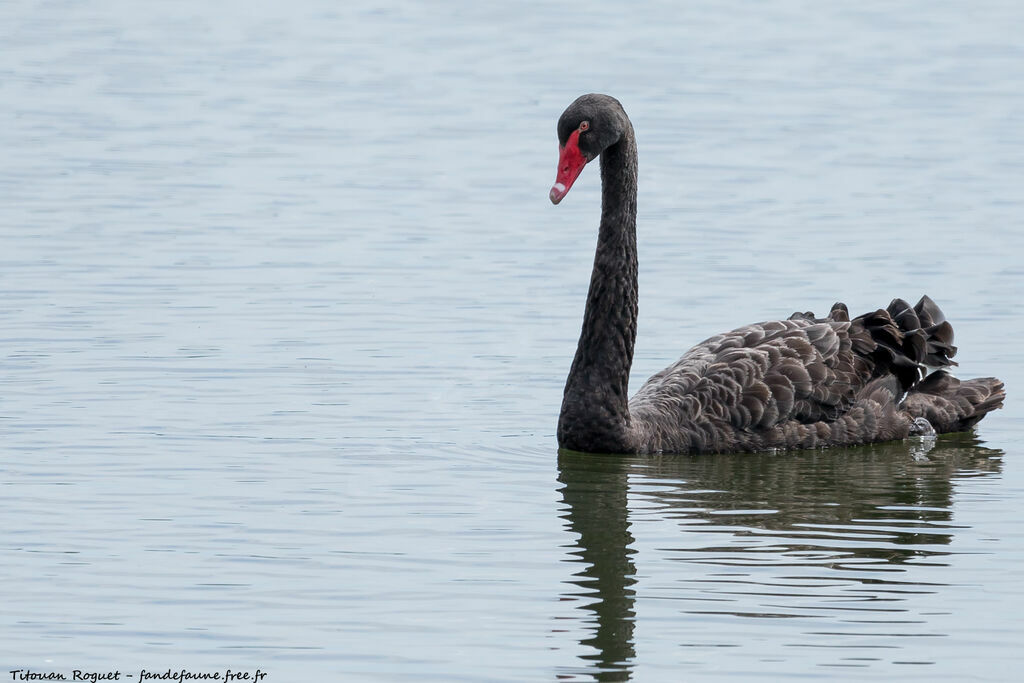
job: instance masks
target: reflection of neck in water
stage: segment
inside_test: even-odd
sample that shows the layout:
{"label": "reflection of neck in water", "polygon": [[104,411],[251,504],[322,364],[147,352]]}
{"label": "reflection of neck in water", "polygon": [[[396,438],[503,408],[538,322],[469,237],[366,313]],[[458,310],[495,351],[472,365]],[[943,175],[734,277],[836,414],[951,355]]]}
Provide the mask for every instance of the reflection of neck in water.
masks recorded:
{"label": "reflection of neck in water", "polygon": [[621,460],[590,455],[585,460],[587,467],[565,466],[562,456],[559,460],[563,502],[567,509],[568,528],[579,536],[571,551],[572,561],[585,563],[582,570],[574,574],[572,582],[584,590],[563,596],[568,599],[585,601],[581,608],[593,612],[596,619],[592,637],[583,640],[582,644],[596,649],[598,654],[583,656],[588,660],[594,660],[598,669],[597,680],[625,680],[628,676],[628,662],[635,657],[633,642],[635,568],[631,559],[634,551],[629,548],[634,539],[629,531],[626,470]]}
{"label": "reflection of neck in water", "polygon": [[[598,649],[598,654],[583,658],[596,661],[598,680],[628,679],[634,652],[635,565],[628,494],[656,505],[643,505],[645,515],[669,516],[681,524],[679,550],[666,549],[667,557],[702,564],[737,567],[779,565],[816,571],[844,569],[843,579],[867,585],[880,594],[899,581],[884,579],[878,572],[902,572],[900,565],[948,554],[933,547],[948,545],[952,540],[951,511],[955,478],[1001,471],[1001,451],[980,447],[977,440],[967,434],[942,438],[926,456],[912,444],[896,443],[855,448],[773,454],[643,457],[607,457],[561,452],[558,460],[568,529],[578,535],[570,561],[586,564],[571,581],[584,590],[564,596],[597,598],[580,607],[597,618],[586,622],[592,635],[580,643]],[[722,533],[751,541],[721,547]],[[708,546],[687,532],[710,533]]]}

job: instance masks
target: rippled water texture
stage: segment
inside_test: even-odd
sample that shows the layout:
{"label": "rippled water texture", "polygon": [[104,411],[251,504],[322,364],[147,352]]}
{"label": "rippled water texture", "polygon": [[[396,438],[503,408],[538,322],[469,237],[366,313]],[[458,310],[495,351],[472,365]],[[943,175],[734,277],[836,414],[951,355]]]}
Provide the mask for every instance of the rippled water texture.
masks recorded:
{"label": "rippled water texture", "polygon": [[[1019,3],[637,3],[247,3],[10,2],[0,5],[0,551],[0,671],[64,672],[262,669],[269,683],[322,680],[776,680],[809,679],[1012,680],[1020,668],[1024,610],[1022,371],[1024,53]],[[961,377],[999,375],[1010,399],[973,434],[850,450],[717,457],[608,458],[557,453],[553,427],[579,327],[596,237],[600,174],[588,168],[559,207],[547,202],[556,162],[555,120],[577,94],[604,91],[621,98],[636,127],[640,152],[640,324],[633,387],[705,337],[743,324],[847,302],[855,313],[929,293],[956,326]]]}

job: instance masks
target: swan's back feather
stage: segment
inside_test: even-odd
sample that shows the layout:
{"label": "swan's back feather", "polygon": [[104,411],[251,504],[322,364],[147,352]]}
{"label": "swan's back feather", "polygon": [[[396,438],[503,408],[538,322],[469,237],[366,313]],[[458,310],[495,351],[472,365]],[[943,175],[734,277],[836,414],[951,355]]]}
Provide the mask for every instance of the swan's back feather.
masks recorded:
{"label": "swan's back feather", "polygon": [[[971,424],[1002,403],[1001,384],[975,385],[923,380],[926,366],[939,367],[955,364],[952,328],[932,300],[925,296],[914,308],[902,299],[850,321],[846,306],[838,302],[824,319],[807,312],[793,314],[789,319],[751,324],[706,340],[690,350],[674,364],[650,378],[628,404],[639,450],[649,452],[713,452],[846,445],[907,437],[915,415],[929,418],[941,432]],[[912,414],[899,403],[908,392]]]}

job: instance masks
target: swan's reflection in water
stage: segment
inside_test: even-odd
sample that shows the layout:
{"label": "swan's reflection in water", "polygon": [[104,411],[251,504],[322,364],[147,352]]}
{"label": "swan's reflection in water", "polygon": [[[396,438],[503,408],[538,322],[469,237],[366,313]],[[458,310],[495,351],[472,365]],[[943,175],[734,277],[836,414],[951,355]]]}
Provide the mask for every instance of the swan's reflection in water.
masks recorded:
{"label": "swan's reflection in water", "polygon": [[[969,434],[941,438],[933,447],[907,442],[850,449],[774,454],[623,458],[560,453],[559,472],[567,528],[577,536],[569,548],[569,561],[579,564],[562,599],[579,600],[586,629],[584,667],[564,670],[565,677],[604,680],[628,680],[636,657],[635,626],[638,601],[672,601],[674,626],[684,641],[679,647],[741,647],[753,622],[764,640],[775,640],[775,647],[867,648],[848,660],[875,661],[884,658],[873,647],[899,649],[898,635],[939,635],[913,603],[917,597],[942,591],[944,568],[956,530],[950,511],[956,479],[999,472],[1002,451],[984,448]],[[783,635],[764,633],[786,617],[801,625]],[[892,636],[885,645],[849,639],[859,636]],[[690,619],[692,627],[678,625]]]}

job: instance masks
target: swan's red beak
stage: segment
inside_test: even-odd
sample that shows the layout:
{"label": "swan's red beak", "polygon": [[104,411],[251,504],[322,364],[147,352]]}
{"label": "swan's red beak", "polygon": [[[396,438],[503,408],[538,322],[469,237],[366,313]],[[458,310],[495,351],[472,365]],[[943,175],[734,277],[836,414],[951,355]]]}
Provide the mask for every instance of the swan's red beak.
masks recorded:
{"label": "swan's red beak", "polygon": [[588,161],[580,150],[578,145],[579,131],[577,130],[570,135],[564,147],[561,148],[558,163],[556,180],[550,191],[549,196],[553,204],[558,204],[568,192]]}

